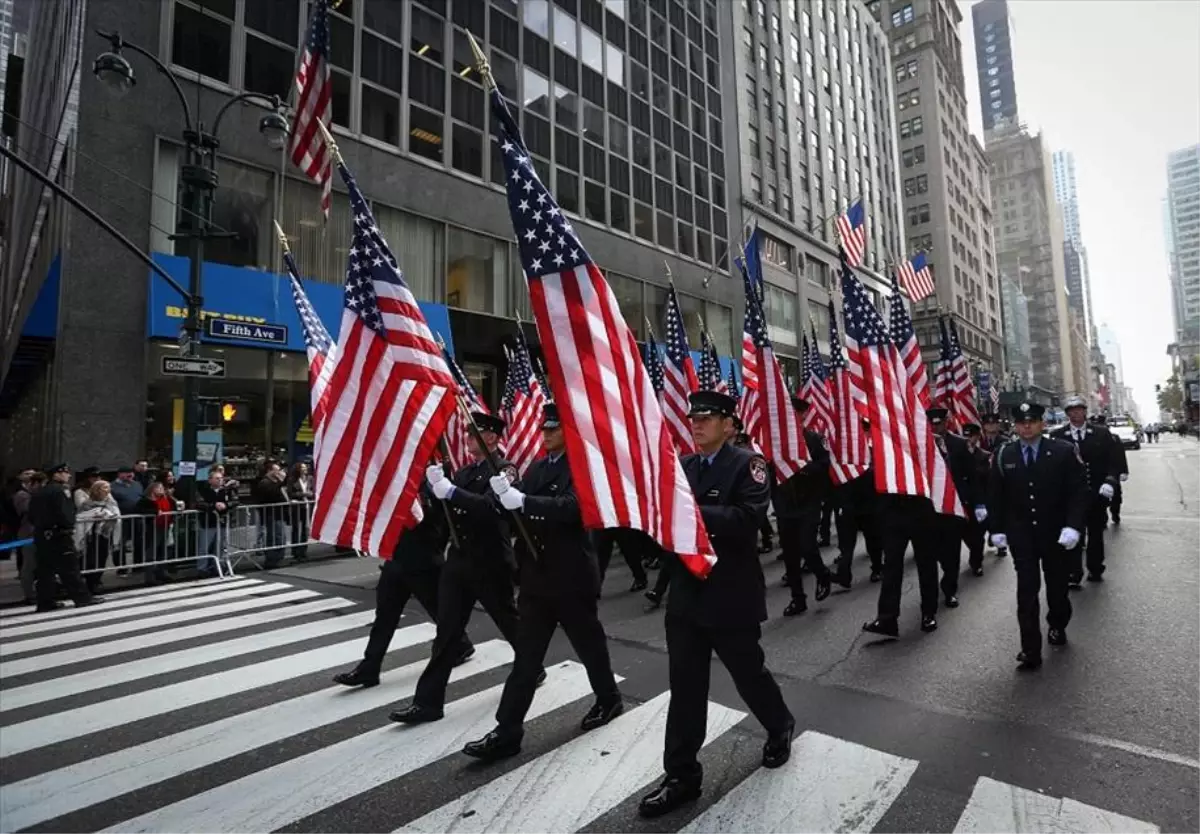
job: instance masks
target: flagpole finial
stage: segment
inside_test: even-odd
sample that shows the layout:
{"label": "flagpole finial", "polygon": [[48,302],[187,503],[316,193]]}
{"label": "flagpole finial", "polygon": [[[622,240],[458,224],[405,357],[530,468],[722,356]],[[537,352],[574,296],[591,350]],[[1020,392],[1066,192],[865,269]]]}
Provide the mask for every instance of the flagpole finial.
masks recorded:
{"label": "flagpole finial", "polygon": [[282,249],[285,254],[291,254],[289,245],[285,234],[278,221],[273,219],[273,224]]}
{"label": "flagpole finial", "polygon": [[330,131],[320,119],[313,119],[314,123],[316,124],[322,135],[323,140],[330,151],[335,161],[339,164],[344,164],[344,160],[338,147]]}
{"label": "flagpole finial", "polygon": [[490,92],[496,89],[496,85],[490,69],[490,65],[485,54],[471,32],[467,31],[467,35],[476,63],[476,69],[480,76],[486,89]]}
{"label": "flagpole finial", "polygon": [[440,332],[435,331],[434,334],[437,342],[440,348],[445,352],[446,350],[446,345],[442,336]]}
{"label": "flagpole finial", "polygon": [[668,261],[664,258],[664,267],[669,284],[673,287],[673,276],[671,268]]}

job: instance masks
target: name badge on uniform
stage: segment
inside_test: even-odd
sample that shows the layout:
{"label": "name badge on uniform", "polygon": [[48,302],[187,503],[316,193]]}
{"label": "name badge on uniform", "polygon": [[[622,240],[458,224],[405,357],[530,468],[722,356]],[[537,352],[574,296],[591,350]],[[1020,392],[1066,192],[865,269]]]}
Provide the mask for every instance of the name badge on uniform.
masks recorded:
{"label": "name badge on uniform", "polygon": [[705,497],[710,498],[718,498],[720,493],[718,488],[712,488],[707,492]]}
{"label": "name badge on uniform", "polygon": [[1011,463],[1007,463],[1003,465],[1005,469],[1016,469],[1018,465]]}

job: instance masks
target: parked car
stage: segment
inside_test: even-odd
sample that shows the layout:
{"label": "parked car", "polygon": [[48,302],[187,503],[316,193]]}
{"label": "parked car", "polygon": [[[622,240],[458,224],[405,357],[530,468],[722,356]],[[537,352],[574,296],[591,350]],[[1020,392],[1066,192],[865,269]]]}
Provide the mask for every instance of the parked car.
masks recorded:
{"label": "parked car", "polygon": [[1113,418],[1108,421],[1108,426],[1113,435],[1117,437],[1125,448],[1139,450],[1141,446],[1141,432],[1137,425],[1127,418]]}

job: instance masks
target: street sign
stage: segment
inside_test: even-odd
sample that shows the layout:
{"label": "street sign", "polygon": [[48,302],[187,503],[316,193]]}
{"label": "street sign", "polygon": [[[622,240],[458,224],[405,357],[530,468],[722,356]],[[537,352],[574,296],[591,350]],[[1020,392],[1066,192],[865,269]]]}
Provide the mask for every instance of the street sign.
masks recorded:
{"label": "street sign", "polygon": [[286,326],[279,325],[257,324],[221,318],[209,318],[208,323],[208,335],[213,338],[220,339],[252,341],[275,345],[286,345],[288,340],[288,330]]}
{"label": "street sign", "polygon": [[213,378],[224,378],[226,371],[226,361],[222,359],[208,359],[196,357],[186,357],[163,356],[161,360],[161,371],[163,375],[178,376],[187,376]]}

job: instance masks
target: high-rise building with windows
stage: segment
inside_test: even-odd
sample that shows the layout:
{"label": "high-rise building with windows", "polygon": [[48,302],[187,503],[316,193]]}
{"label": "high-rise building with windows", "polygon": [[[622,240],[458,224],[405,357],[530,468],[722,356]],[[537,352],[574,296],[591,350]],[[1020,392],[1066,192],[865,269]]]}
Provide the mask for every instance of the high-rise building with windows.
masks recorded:
{"label": "high-rise building with windows", "polygon": [[[503,346],[515,332],[517,316],[531,320],[504,193],[493,121],[465,34],[471,31],[485,48],[496,80],[519,120],[537,169],[572,219],[590,253],[609,278],[630,328],[644,337],[645,319],[660,320],[670,268],[693,345],[698,345],[701,316],[725,357],[739,351],[741,282],[729,276],[729,241],[741,242],[740,200],[736,85],[723,44],[734,44],[727,2],[720,0],[345,0],[330,11],[334,132],[434,330],[445,337],[485,398],[495,403],[504,376]],[[217,108],[242,89],[288,97],[311,6],[306,0],[162,0],[35,3],[24,98],[27,115],[54,104],[60,72],[83,66],[74,143],[62,166],[75,192],[187,284],[186,243],[176,241],[183,116],[172,86],[143,57],[125,50],[139,82],[118,100],[88,72],[95,56],[110,47],[94,30],[112,30],[158,55],[185,92],[188,107],[210,127]],[[21,362],[0,390],[0,458],[22,437],[22,463],[64,457],[74,464],[110,467],[142,455],[170,463],[179,440],[180,379],[162,374],[161,357],[174,351],[184,311],[182,300],[115,242],[81,218],[33,233],[37,212],[28,202],[16,210],[0,308],[4,315],[0,371]],[[272,453],[293,459],[306,453],[311,437],[301,335],[284,282],[273,219],[285,229],[314,304],[336,337],[351,221],[348,202],[336,176],[330,218],[321,218],[319,189],[259,136],[260,109],[236,106],[221,124],[213,221],[232,235],[207,241],[203,294],[208,315],[290,325],[286,347],[206,340],[199,353],[226,359],[226,378],[198,382],[201,397],[237,398],[251,415],[247,423],[219,426],[218,453],[248,459]],[[77,29],[53,25],[54,17],[76,7],[85,18]],[[36,342],[40,359],[25,361]],[[37,127],[54,137],[57,124]]]}
{"label": "high-rise building with windows", "polygon": [[935,279],[936,293],[913,306],[914,325],[927,362],[936,362],[940,351],[939,310],[954,317],[962,346],[975,370],[987,370],[998,378],[1005,368],[1001,300],[992,237],[991,200],[988,163],[978,140],[971,135],[967,115],[964,75],[958,27],[963,19],[954,0],[871,0],[866,6],[880,22],[889,39],[899,132],[898,147],[908,252],[925,251]]}
{"label": "high-rise building with windows", "polygon": [[793,359],[802,335],[814,321],[821,344],[828,335],[827,293],[836,286],[838,263],[834,219],[858,198],[864,203],[868,241],[862,272],[869,290],[880,301],[887,293],[881,276],[885,263],[904,249],[897,185],[894,109],[886,37],[878,24],[856,0],[728,0],[719,5],[730,13],[737,43],[729,76],[737,80],[736,101],[730,120],[740,140],[735,161],[743,186],[735,212],[736,223],[757,223],[765,235],[766,315],[789,376],[798,377],[798,365]]}
{"label": "high-rise building with windows", "polygon": [[983,0],[971,6],[981,111],[985,135],[993,129],[1018,124],[1018,115],[1013,62],[1012,23],[1009,14],[1007,0]]}
{"label": "high-rise building with windows", "polygon": [[1059,149],[1052,154],[1054,193],[1062,215],[1064,242],[1064,258],[1070,305],[1083,316],[1085,332],[1090,342],[1094,338],[1095,324],[1093,311],[1086,249],[1082,241],[1078,196],[1073,152]]}
{"label": "high-rise building with windows", "polygon": [[1167,194],[1166,211],[1169,266],[1171,270],[1171,278],[1175,340],[1178,344],[1200,344],[1200,144],[1170,153],[1167,164]]}

